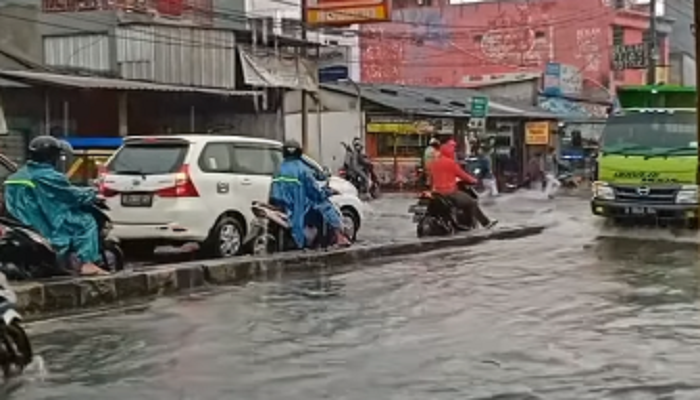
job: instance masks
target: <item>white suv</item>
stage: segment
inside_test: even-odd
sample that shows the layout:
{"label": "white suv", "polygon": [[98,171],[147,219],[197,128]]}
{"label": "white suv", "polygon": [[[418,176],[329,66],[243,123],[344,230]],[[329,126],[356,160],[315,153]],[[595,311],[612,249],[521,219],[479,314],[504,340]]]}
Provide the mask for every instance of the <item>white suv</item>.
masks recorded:
{"label": "white suv", "polygon": [[[121,148],[111,157],[98,179],[100,193],[107,199],[114,227],[113,234],[122,241],[126,254],[150,255],[157,245],[197,242],[210,256],[229,257],[242,252],[241,245],[253,218],[251,207],[253,201],[268,201],[272,177],[282,161],[282,143],[275,141],[249,137],[202,135],[176,135],[178,136],[128,137]],[[362,216],[362,204],[353,185],[341,178],[331,177],[327,182],[337,193],[331,199],[342,212],[345,224],[354,239],[361,224]],[[310,158],[305,158],[307,164],[314,169],[319,180],[326,180],[325,170]]]}

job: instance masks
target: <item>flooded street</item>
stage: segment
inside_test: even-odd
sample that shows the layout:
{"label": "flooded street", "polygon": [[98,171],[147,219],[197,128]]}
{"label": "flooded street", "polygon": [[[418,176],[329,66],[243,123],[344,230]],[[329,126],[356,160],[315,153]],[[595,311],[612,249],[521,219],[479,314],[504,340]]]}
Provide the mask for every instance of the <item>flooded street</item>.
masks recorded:
{"label": "flooded street", "polygon": [[[31,400],[47,399],[94,400],[154,399],[171,400],[310,400],[321,399],[366,400],[503,400],[700,399],[700,364],[697,360],[700,344],[698,240],[692,232],[680,238],[665,230],[608,228],[590,216],[587,198],[562,198],[551,203],[526,194],[502,198],[487,211],[505,224],[538,220],[550,226],[542,235],[515,241],[486,243],[477,247],[450,250],[356,266],[352,271],[331,276],[306,276],[225,289],[206,295],[162,300],[143,311],[36,324],[30,331],[47,369],[44,377],[35,372],[7,386],[0,398]],[[406,210],[411,200],[392,198],[369,209],[362,239],[368,241],[416,235]]]}

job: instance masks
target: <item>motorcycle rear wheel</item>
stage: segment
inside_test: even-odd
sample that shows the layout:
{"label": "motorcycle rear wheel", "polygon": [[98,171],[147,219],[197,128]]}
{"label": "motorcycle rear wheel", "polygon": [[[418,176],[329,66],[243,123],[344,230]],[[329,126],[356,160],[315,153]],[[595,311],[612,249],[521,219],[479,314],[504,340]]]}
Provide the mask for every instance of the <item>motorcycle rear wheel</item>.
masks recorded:
{"label": "motorcycle rear wheel", "polygon": [[105,242],[103,252],[103,261],[105,269],[112,272],[119,272],[124,270],[125,266],[125,258],[124,253],[119,244],[114,242]]}
{"label": "motorcycle rear wheel", "polygon": [[257,237],[253,240],[252,249],[253,255],[259,256],[277,253],[278,251],[278,246],[276,238],[270,234],[265,234]]}
{"label": "motorcycle rear wheel", "polygon": [[20,374],[32,361],[33,357],[33,350],[27,334],[19,321],[14,321],[9,325],[3,325],[0,331],[1,338],[0,341],[0,367],[5,378]]}

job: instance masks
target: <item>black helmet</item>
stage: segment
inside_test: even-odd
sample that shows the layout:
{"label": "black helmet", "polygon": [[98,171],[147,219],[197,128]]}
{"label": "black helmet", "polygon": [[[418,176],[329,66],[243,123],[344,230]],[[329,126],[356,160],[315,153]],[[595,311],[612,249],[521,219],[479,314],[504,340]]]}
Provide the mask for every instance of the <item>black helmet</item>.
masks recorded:
{"label": "black helmet", "polygon": [[303,153],[303,150],[301,144],[295,140],[289,140],[284,143],[283,148],[283,156],[285,159],[290,158],[300,158]]}
{"label": "black helmet", "polygon": [[362,150],[363,146],[361,138],[355,137],[352,142],[354,148],[358,150]]}
{"label": "black helmet", "polygon": [[62,154],[72,153],[72,149],[68,143],[47,135],[43,135],[35,138],[29,143],[28,154],[29,159],[36,162],[47,163],[52,165],[56,165]]}

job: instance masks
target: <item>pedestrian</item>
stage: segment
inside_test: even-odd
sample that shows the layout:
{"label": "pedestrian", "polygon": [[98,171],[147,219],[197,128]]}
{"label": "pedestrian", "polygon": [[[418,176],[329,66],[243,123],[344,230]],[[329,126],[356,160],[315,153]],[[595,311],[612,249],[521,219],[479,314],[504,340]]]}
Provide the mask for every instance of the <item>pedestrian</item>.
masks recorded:
{"label": "pedestrian", "polygon": [[545,194],[547,198],[552,199],[555,197],[556,193],[561,185],[557,177],[559,164],[556,155],[556,151],[554,147],[549,147],[547,154],[542,158],[541,167],[541,172],[545,180]]}
{"label": "pedestrian", "polygon": [[423,157],[423,168],[425,183],[427,187],[431,187],[431,182],[429,174],[430,169],[429,167],[432,162],[440,156],[439,147],[440,149],[440,141],[434,137],[430,139],[429,143],[424,152]]}
{"label": "pedestrian", "polygon": [[492,165],[492,161],[490,152],[485,146],[478,149],[478,163],[480,171],[480,176],[484,187],[490,197],[497,197],[499,194],[498,187]]}

